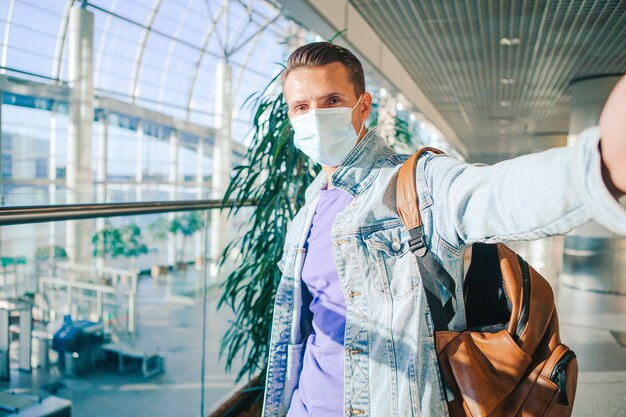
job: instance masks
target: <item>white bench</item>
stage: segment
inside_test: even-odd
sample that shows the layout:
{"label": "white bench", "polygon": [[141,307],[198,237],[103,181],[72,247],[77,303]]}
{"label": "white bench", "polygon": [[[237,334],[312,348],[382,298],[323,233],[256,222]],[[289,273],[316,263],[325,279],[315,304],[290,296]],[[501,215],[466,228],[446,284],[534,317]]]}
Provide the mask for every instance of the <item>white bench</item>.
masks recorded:
{"label": "white bench", "polygon": [[102,346],[103,351],[118,355],[118,372],[124,373],[131,369],[135,368],[138,361],[141,363],[141,370],[144,377],[149,377],[164,371],[164,357],[156,351],[146,351],[134,346],[118,342],[116,343],[108,343]]}

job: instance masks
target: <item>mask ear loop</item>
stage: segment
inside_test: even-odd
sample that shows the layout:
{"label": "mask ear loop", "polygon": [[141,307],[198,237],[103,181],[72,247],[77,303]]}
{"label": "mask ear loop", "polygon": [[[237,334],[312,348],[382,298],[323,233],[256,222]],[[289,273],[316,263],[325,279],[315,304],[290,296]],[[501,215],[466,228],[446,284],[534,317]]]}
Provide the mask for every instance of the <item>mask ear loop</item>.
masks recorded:
{"label": "mask ear loop", "polygon": [[[363,121],[360,129],[358,133],[357,134],[357,139],[360,137],[361,133],[363,130],[365,126],[365,121]],[[352,111],[357,107],[363,96],[363,93],[359,98],[354,106],[351,110]]]}

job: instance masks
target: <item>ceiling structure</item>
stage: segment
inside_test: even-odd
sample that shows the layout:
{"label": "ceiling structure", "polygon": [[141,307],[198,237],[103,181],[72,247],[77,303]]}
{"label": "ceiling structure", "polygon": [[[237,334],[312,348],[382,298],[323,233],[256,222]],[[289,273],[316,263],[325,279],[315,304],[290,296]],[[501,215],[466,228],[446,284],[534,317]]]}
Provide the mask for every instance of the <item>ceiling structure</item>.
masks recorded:
{"label": "ceiling structure", "polygon": [[[582,78],[621,74],[626,71],[626,2],[618,0],[553,0],[549,1],[443,0],[418,1],[410,0],[338,0],[330,3],[323,0],[302,0],[338,30],[347,29],[345,38],[360,51],[373,41],[360,43],[361,38],[372,38],[372,31],[393,54],[436,110],[445,120],[468,150],[470,159],[491,162],[565,143],[569,120],[569,86],[571,82]],[[367,30],[351,23],[361,19],[368,24]],[[386,61],[373,55],[377,66],[384,69]],[[283,0],[285,8],[295,1]]]}
{"label": "ceiling structure", "polygon": [[27,0],[0,0],[0,77],[5,74],[51,85],[67,85],[69,65],[69,24],[71,7],[83,7],[94,14],[93,54],[94,86],[98,96],[121,101],[201,126],[215,127],[216,75],[219,63],[227,60],[232,68],[234,110],[233,137],[242,143],[250,130],[251,109],[242,107],[251,93],[264,89],[271,77],[279,72],[288,50],[284,43],[291,33],[298,30],[292,22],[282,16],[279,9],[266,1],[248,0],[67,0],[49,1]]}

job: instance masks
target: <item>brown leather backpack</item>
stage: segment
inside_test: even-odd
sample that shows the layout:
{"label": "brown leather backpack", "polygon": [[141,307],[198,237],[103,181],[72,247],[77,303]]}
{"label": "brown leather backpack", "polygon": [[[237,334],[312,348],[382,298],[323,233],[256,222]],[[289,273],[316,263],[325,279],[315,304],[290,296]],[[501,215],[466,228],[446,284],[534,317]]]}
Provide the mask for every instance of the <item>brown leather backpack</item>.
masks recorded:
{"label": "brown leather backpack", "polygon": [[423,242],[421,220],[415,182],[415,166],[420,155],[426,151],[443,153],[437,149],[423,148],[404,163],[399,172],[397,183],[397,210],[411,237],[409,245],[416,257],[435,330],[435,339],[442,379],[455,397],[447,402],[451,417],[547,416],[552,417],[571,416],[577,382],[578,366],[574,352],[560,342],[558,320],[552,290],[548,282],[519,256],[503,244],[474,244],[472,248],[472,260],[464,282],[464,290],[467,330],[460,332],[448,331],[448,324],[454,316],[455,283],[448,273],[435,259]]}

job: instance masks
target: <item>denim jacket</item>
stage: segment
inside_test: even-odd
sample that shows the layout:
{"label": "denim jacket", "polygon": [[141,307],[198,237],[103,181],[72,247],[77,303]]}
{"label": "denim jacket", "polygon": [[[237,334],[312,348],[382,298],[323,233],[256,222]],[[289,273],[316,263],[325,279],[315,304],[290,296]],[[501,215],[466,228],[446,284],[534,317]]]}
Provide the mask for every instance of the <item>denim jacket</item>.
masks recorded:
{"label": "denim jacket", "polygon": [[[400,165],[409,157],[395,153],[375,131],[370,131],[355,147],[332,176],[332,183],[355,198],[337,217],[332,228],[333,252],[347,307],[344,348],[344,416],[447,416],[448,412],[436,358],[432,323],[415,259],[408,246],[409,236],[396,212],[395,183]],[[465,328],[465,320],[462,291],[464,246],[472,243],[538,239],[549,235],[562,234],[593,218],[616,233],[626,234],[626,211],[606,189],[601,174],[597,127],[582,133],[576,146],[554,149],[505,161],[491,166],[464,163],[450,157],[428,153],[419,158],[416,168],[416,181],[426,243],[437,259],[456,281],[456,314],[450,326],[455,332]],[[285,415],[301,369],[306,336],[301,322],[303,306],[301,273],[305,253],[304,244],[325,177],[322,172],[307,189],[305,203],[288,228],[283,256],[279,264],[282,274],[275,298],[263,415],[270,417]]]}

